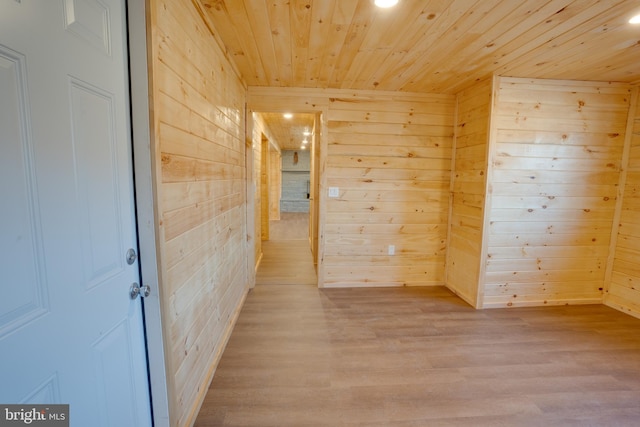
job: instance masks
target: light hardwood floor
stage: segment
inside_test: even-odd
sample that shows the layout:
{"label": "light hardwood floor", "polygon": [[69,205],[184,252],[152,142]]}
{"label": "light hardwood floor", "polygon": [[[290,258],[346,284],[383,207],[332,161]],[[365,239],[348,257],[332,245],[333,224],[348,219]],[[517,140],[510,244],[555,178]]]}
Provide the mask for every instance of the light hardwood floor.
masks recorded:
{"label": "light hardwood floor", "polygon": [[308,239],[286,239],[304,231],[304,218],[297,215],[280,222],[275,239],[263,243],[264,258],[259,269],[256,288],[249,294],[194,426],[594,426],[640,426],[640,321],[601,305],[506,309],[476,311],[443,287],[422,288],[317,289]]}
{"label": "light hardwood floor", "polygon": [[256,285],[317,285],[317,277],[309,242],[308,233],[308,213],[290,213],[282,212],[280,220],[270,222],[270,240],[262,242],[263,255],[256,276]]}
{"label": "light hardwood floor", "polygon": [[290,240],[308,240],[309,232],[309,213],[281,212],[279,220],[273,220],[269,222],[269,241]]}
{"label": "light hardwood floor", "polygon": [[271,240],[263,242],[263,256],[256,275],[256,286],[261,285],[317,285],[317,276],[308,240]]}
{"label": "light hardwood floor", "polygon": [[257,286],[248,297],[209,390],[195,426],[211,426],[637,426],[640,422],[640,321],[601,305],[505,309],[475,311],[444,288],[387,288],[322,290],[309,286]]}

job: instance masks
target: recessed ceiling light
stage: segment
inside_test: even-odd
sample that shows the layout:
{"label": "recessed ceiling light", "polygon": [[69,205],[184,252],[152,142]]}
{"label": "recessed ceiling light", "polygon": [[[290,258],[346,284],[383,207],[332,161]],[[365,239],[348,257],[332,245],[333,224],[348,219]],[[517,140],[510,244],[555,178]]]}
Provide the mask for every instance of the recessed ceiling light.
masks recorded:
{"label": "recessed ceiling light", "polygon": [[375,5],[381,8],[389,8],[395,6],[398,2],[400,0],[375,0]]}
{"label": "recessed ceiling light", "polygon": [[285,119],[291,119],[293,116],[293,114],[291,113],[284,113],[283,116]]}
{"label": "recessed ceiling light", "polygon": [[302,145],[300,148],[303,150],[307,149],[306,148],[306,146]]}
{"label": "recessed ceiling light", "polygon": [[639,15],[633,16],[629,21],[629,23],[634,24],[640,24],[640,13]]}
{"label": "recessed ceiling light", "polygon": [[307,144],[308,143],[308,139],[307,141],[306,139],[302,141],[303,144]]}
{"label": "recessed ceiling light", "polygon": [[304,131],[303,134],[305,136],[310,136],[311,134],[312,133],[308,131]]}

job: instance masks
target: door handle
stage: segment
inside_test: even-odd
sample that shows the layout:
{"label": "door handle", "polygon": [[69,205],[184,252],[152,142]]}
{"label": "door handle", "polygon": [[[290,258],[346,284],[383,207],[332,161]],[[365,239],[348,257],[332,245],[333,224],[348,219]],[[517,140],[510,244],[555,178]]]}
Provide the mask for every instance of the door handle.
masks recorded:
{"label": "door handle", "polygon": [[142,297],[147,297],[151,294],[151,289],[149,285],[145,285],[141,286],[136,282],[135,282],[131,285],[129,293],[130,299],[135,300],[139,295]]}

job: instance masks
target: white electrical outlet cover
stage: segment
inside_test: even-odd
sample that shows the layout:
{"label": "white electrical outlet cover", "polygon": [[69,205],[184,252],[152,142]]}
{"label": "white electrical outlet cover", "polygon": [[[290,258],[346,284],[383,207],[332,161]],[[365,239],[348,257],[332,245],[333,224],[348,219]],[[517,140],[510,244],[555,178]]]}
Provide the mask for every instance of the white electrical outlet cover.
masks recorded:
{"label": "white electrical outlet cover", "polygon": [[329,197],[335,198],[339,197],[339,188],[337,187],[329,187]]}

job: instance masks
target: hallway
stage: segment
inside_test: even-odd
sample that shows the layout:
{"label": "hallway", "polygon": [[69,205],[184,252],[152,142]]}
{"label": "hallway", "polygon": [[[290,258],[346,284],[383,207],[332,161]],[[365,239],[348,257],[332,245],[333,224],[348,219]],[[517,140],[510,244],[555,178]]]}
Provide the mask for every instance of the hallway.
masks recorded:
{"label": "hallway", "polygon": [[282,212],[280,220],[270,222],[270,240],[262,242],[263,256],[256,275],[256,286],[265,285],[317,285],[317,278],[312,255],[308,238],[308,213],[296,213]]}

